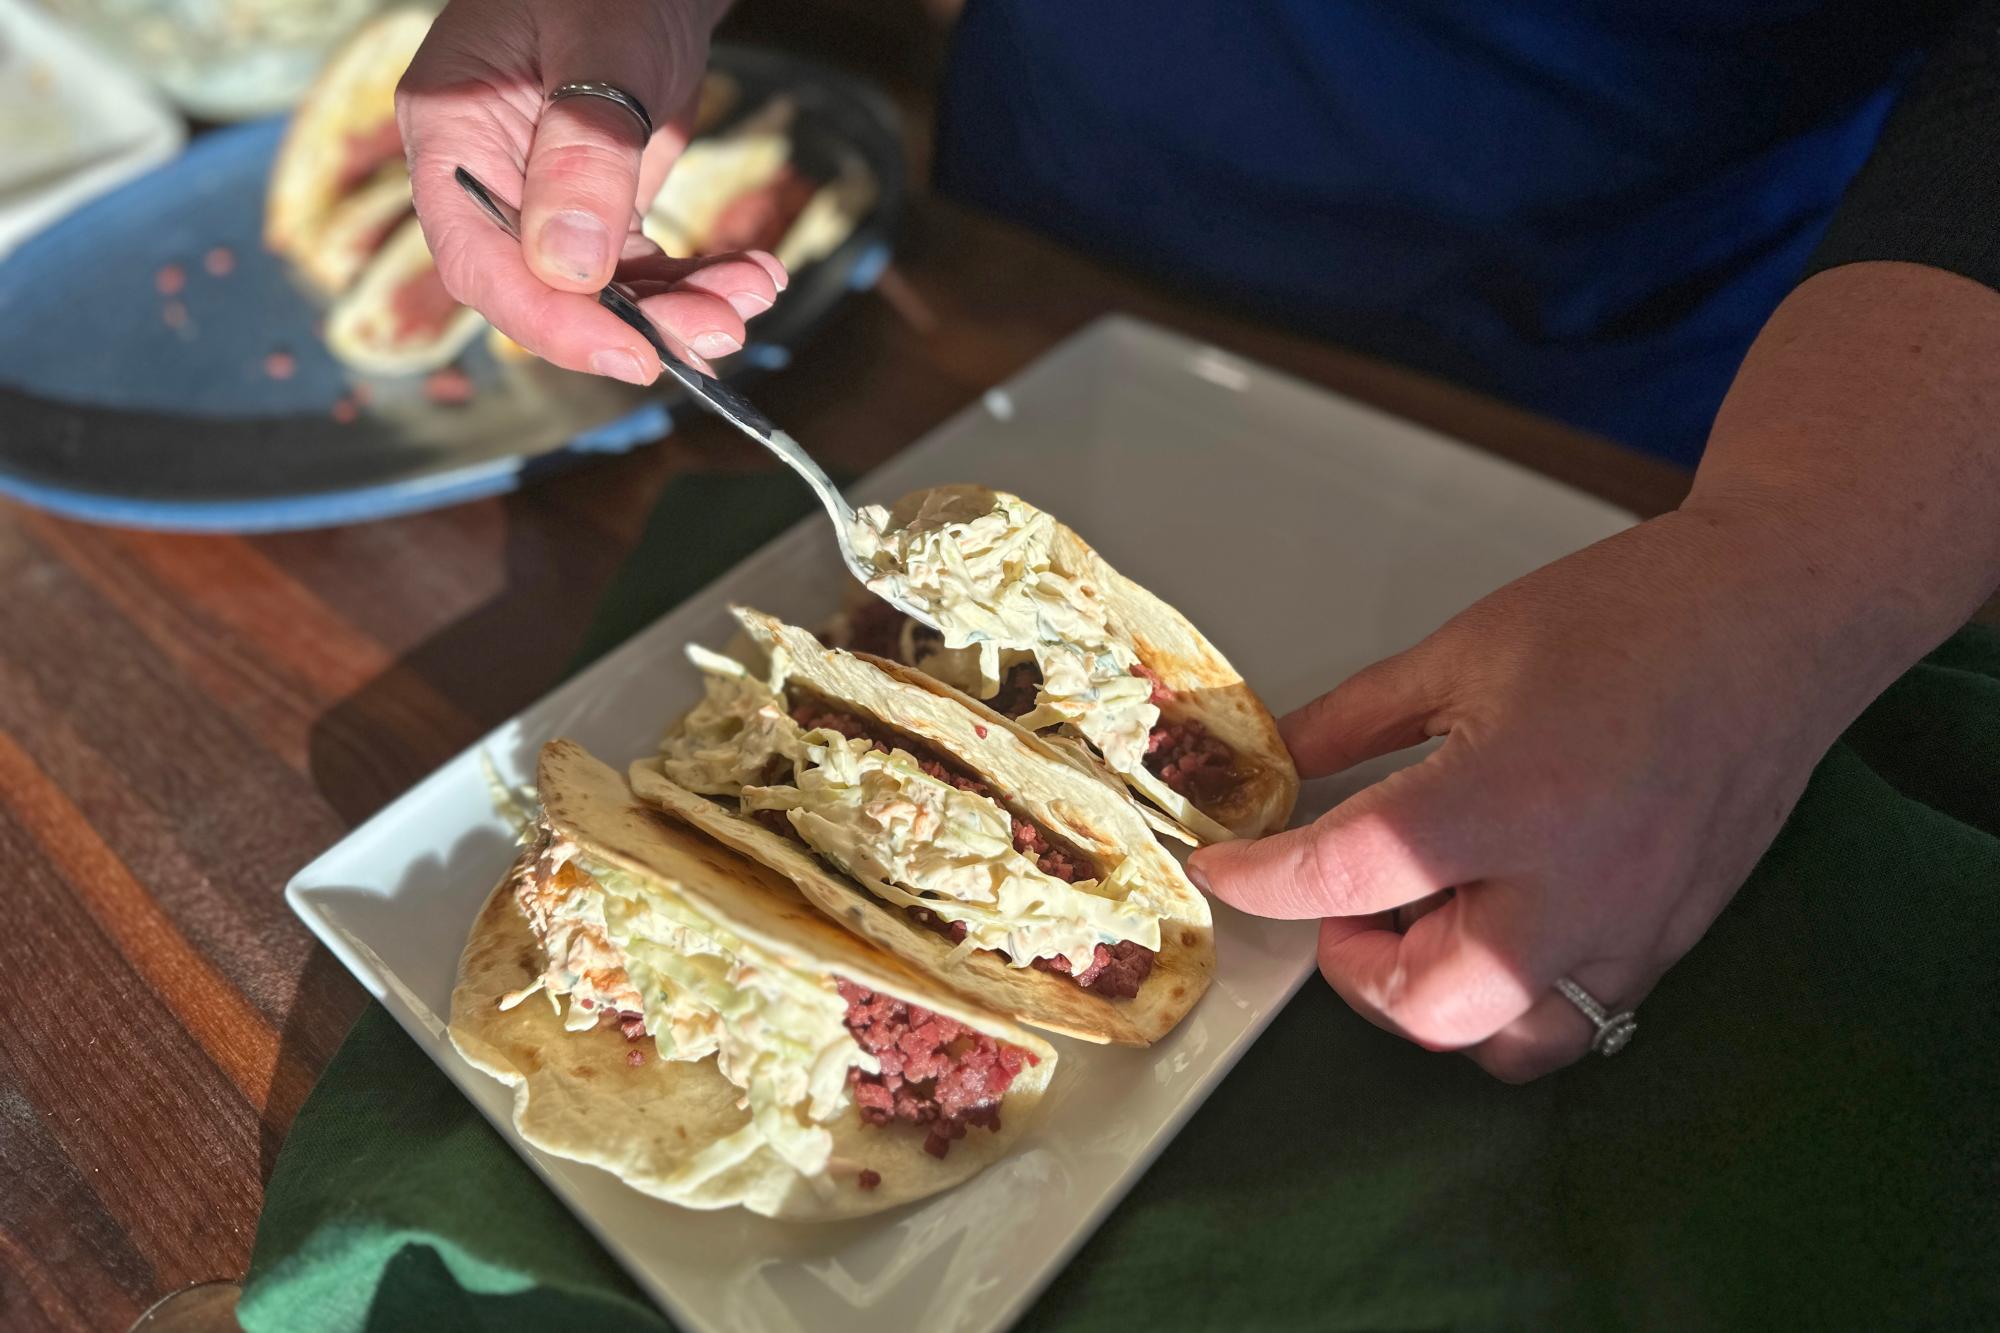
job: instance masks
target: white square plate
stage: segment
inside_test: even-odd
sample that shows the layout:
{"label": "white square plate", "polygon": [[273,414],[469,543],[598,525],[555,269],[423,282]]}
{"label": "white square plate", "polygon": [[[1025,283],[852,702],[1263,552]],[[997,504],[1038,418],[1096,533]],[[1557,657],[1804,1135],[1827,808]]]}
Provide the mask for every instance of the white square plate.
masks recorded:
{"label": "white square plate", "polygon": [[[875,1218],[829,1226],[787,1226],[741,1212],[687,1212],[629,1190],[609,1174],[534,1151],[511,1132],[508,1090],[460,1061],[443,1032],[455,966],[470,919],[511,858],[511,834],[493,810],[478,751],[486,750],[510,779],[528,780],[541,742],[569,735],[617,766],[649,750],[668,720],[696,698],[697,679],[680,654],[689,640],[720,647],[733,631],[724,607],[738,601],[811,625],[835,606],[845,573],[819,516],[807,520],[421,783],[298,874],[286,891],[296,910],[684,1329],[993,1329],[1012,1321],[1121,1197],[1312,970],[1314,925],[1254,920],[1218,906],[1216,983],[1183,1024],[1151,1050],[1104,1049],[1054,1037],[1062,1058],[1043,1116],[1012,1157],[959,1189]],[[1469,602],[1530,569],[1629,525],[1627,513],[1401,421],[1149,326],[1116,316],[1094,324],[864,481],[856,499],[883,502],[921,485],[971,480],[1013,490],[1071,523],[1117,567],[1178,606],[1215,640],[1277,711],[1297,705],[1368,662],[1410,645]],[[1303,819],[1392,766],[1384,762],[1307,789]]]}

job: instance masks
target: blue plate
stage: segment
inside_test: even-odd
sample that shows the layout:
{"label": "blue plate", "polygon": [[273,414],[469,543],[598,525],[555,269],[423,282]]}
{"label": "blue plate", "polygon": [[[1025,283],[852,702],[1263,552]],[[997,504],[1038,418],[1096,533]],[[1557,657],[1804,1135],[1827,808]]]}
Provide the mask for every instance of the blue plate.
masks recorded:
{"label": "blue plate", "polygon": [[[0,270],[0,494],[74,517],[131,526],[206,531],[265,531],[353,522],[450,504],[515,488],[526,478],[593,452],[622,451],[668,434],[685,400],[535,363],[496,362],[479,340],[458,362],[477,390],[461,407],[430,402],[421,377],[361,377],[332,360],[316,332],[326,306],[260,244],[265,181],[284,123],[270,120],[204,135],[180,158],[96,201],[20,247]],[[834,255],[796,276],[775,308],[756,322],[757,340],[724,369],[736,383],[780,367],[851,291],[871,285],[887,261],[893,221],[901,209],[903,168],[895,113],[879,95],[851,78],[779,53],[718,47],[713,64],[738,78],[745,112],[781,90],[799,101],[794,154],[808,174],[829,171],[836,152],[860,152],[882,185],[876,207]],[[161,293],[156,276],[171,264],[185,276],[179,292]],[[226,275],[210,274],[204,259],[219,247],[234,259]],[[272,353],[289,356],[292,374],[280,380],[265,372]],[[333,414],[341,401],[361,406],[344,422]]]}

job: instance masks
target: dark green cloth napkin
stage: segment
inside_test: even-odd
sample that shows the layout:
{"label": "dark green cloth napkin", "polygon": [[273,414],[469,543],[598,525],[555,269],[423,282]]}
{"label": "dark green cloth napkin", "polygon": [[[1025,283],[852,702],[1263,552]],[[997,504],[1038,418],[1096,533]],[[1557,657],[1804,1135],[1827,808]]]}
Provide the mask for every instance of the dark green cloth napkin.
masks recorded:
{"label": "dark green cloth napkin", "polygon": [[[1965,630],[1889,689],[1826,758],[1776,844],[1703,941],[1649,998],[1632,1048],[1518,1089],[1497,1083],[1461,1059],[1424,1053],[1356,1019],[1321,983],[1310,983],[1033,1309],[1026,1325],[1061,1329],[1565,1327],[1968,1327],[2000,1324],[2000,654],[2000,634]],[[298,1329],[666,1329],[667,1323],[383,1011],[370,1007],[302,1110],[271,1178],[240,1318],[250,1332]],[[787,477],[690,476],[671,486],[591,638],[590,655],[612,646],[807,510],[809,497]]]}

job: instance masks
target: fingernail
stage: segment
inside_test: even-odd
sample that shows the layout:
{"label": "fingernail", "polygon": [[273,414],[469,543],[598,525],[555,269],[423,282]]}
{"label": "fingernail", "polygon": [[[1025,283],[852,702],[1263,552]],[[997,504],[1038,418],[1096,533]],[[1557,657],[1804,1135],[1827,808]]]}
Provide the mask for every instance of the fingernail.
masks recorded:
{"label": "fingernail", "polygon": [[539,234],[540,253],[553,267],[580,281],[594,281],[610,260],[610,237],[602,223],[594,216],[579,210],[565,210],[550,217],[543,225]]}
{"label": "fingernail", "polygon": [[1191,860],[1185,867],[1188,878],[1206,896],[1214,896],[1206,877]]}
{"label": "fingernail", "polygon": [[740,350],[741,344],[736,338],[725,332],[718,330],[712,330],[695,336],[690,342],[691,348],[698,354],[704,357],[720,357]]}
{"label": "fingernail", "polygon": [[773,303],[758,292],[742,291],[728,297],[728,302],[739,317],[749,319],[769,309]]}
{"label": "fingernail", "polygon": [[643,387],[651,383],[651,378],[647,376],[638,360],[624,350],[608,349],[593,353],[590,359],[590,367],[593,372]]}

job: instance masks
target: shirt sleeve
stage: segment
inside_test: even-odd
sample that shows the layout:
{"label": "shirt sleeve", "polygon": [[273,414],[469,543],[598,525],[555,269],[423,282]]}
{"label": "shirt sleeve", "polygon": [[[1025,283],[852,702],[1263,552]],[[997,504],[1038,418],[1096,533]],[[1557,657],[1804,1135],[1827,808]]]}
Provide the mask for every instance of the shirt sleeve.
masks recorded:
{"label": "shirt sleeve", "polygon": [[2000,0],[1975,0],[1944,24],[1933,47],[1886,123],[1876,147],[1843,198],[1802,277],[1845,264],[1867,261],[1905,261],[1948,270],[2000,291]]}

